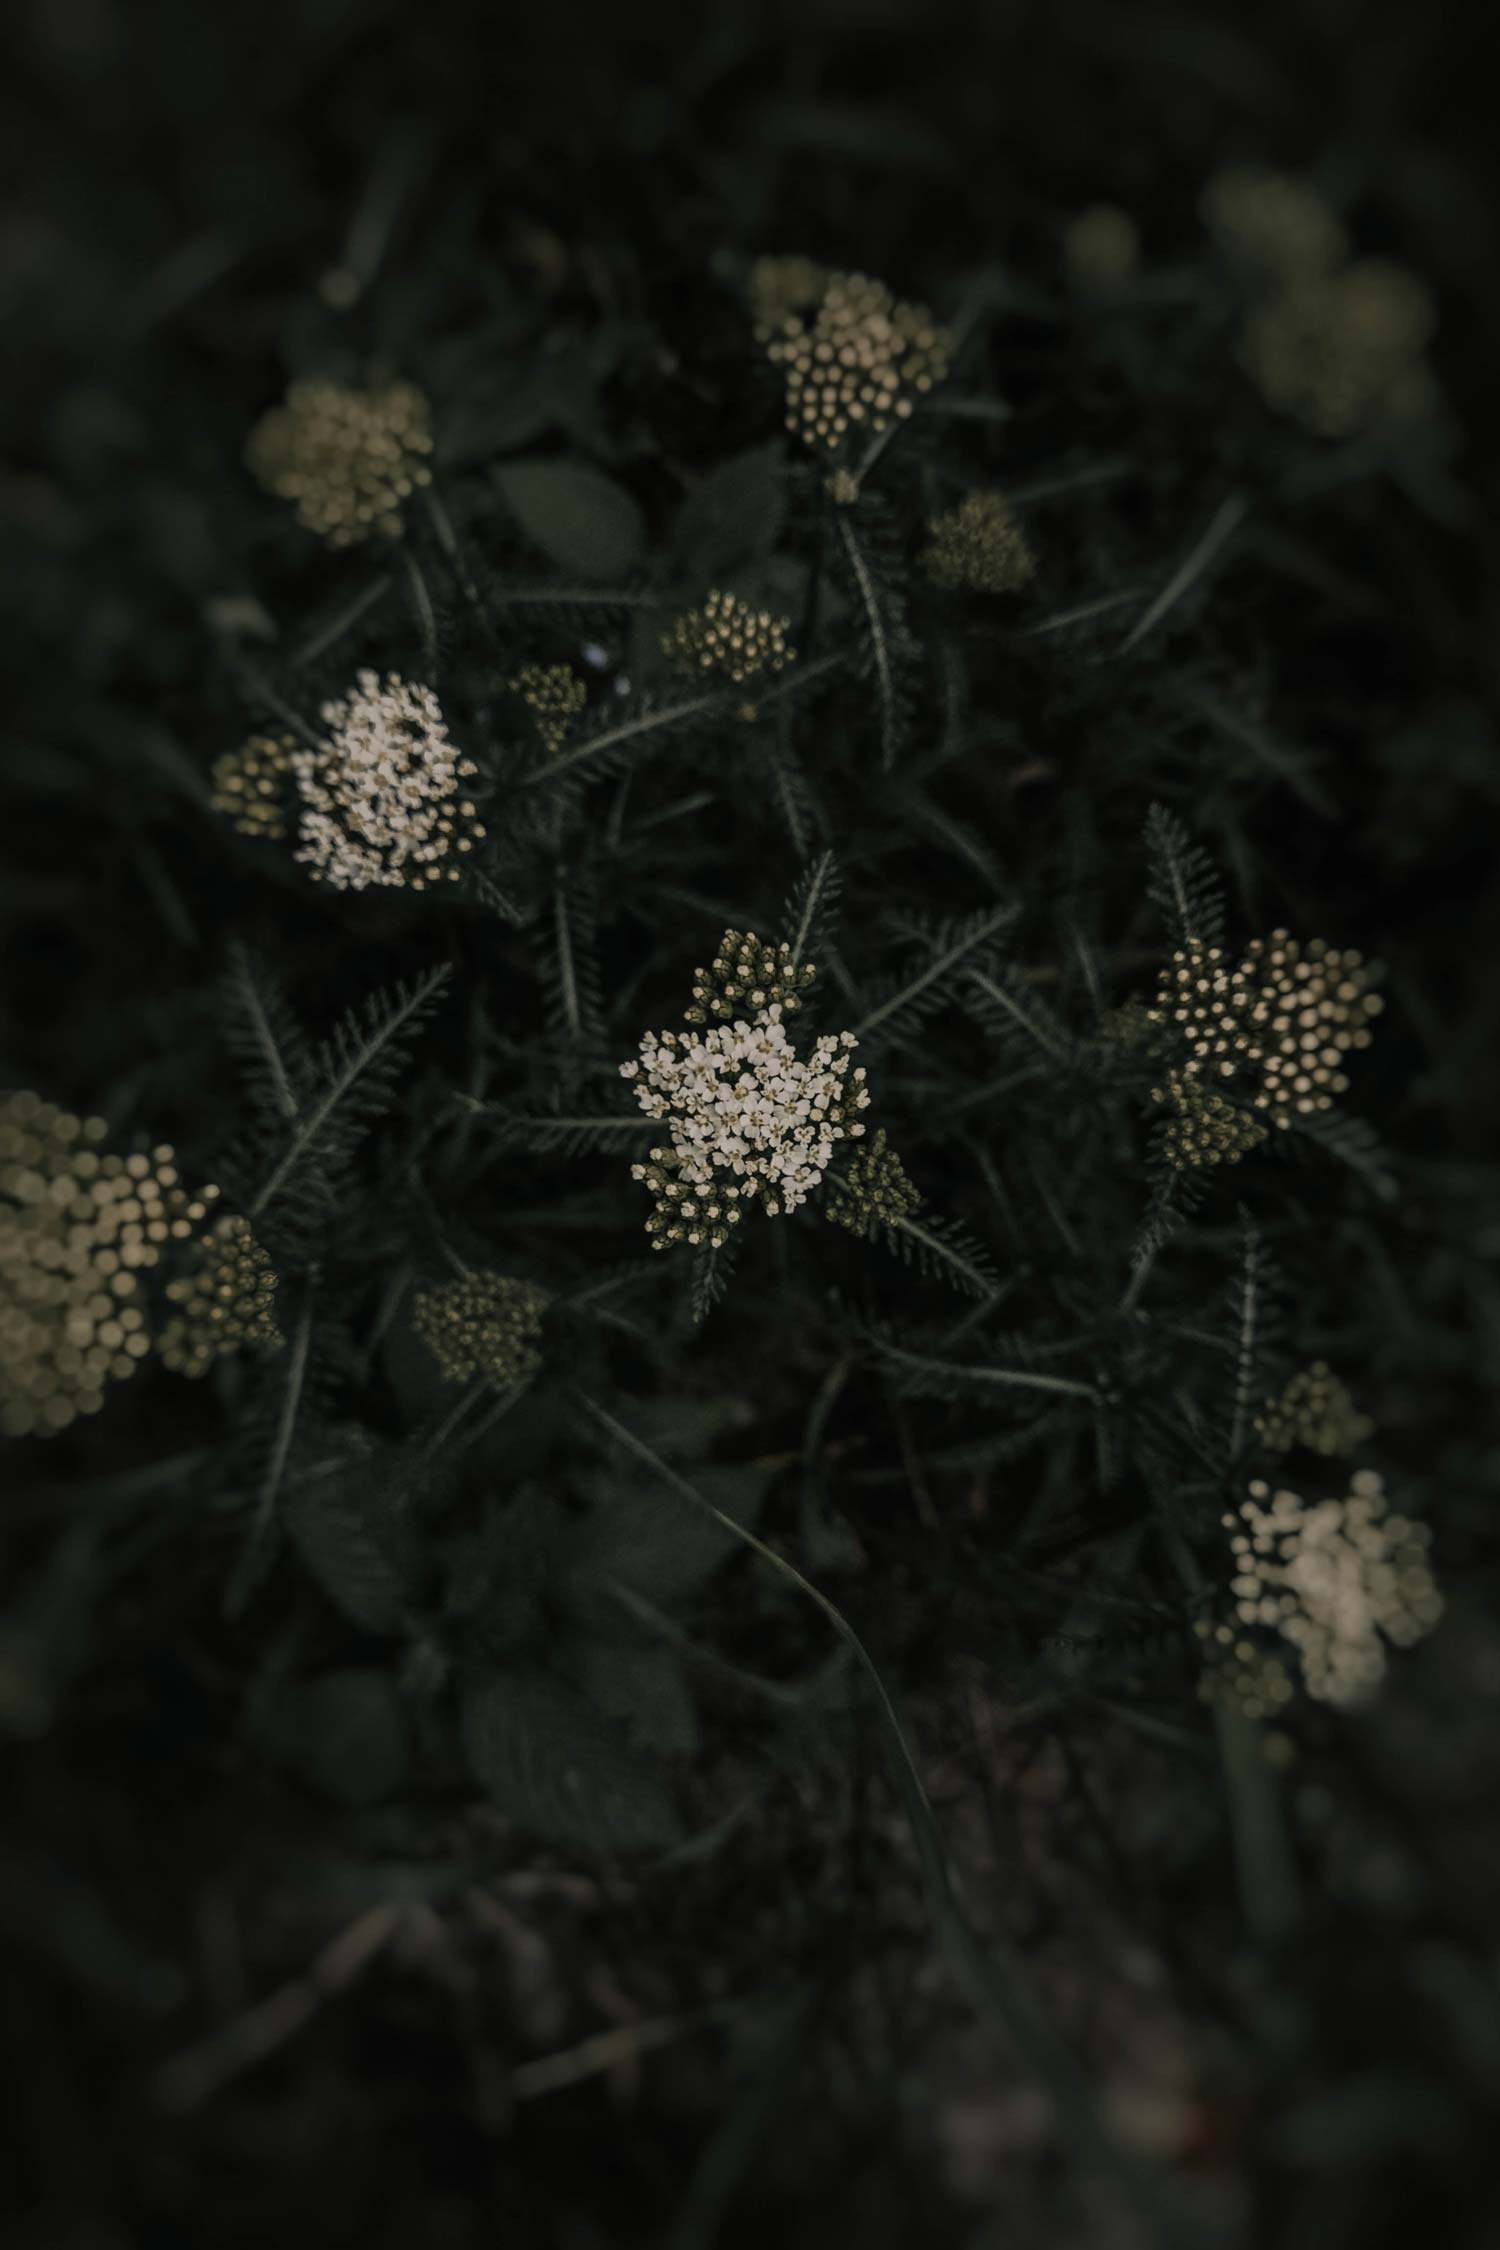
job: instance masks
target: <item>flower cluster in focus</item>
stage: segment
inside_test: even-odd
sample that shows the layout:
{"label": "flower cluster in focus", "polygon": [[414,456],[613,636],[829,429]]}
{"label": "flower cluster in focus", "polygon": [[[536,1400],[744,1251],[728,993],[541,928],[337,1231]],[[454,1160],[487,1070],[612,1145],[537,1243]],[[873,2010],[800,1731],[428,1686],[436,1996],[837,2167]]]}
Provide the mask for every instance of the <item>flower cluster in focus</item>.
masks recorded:
{"label": "flower cluster in focus", "polygon": [[416,1296],[414,1325],[447,1379],[460,1381],[477,1376],[502,1389],[529,1382],[541,1368],[538,1340],[549,1299],[545,1291],[529,1281],[492,1272],[471,1273]]}
{"label": "flower cluster in focus", "polygon": [[1225,1514],[1237,1571],[1231,1584],[1241,1622],[1272,1627],[1296,1648],[1309,1694],[1336,1705],[1350,1705],[1367,1698],[1385,1673],[1385,1642],[1409,1647],[1431,1629],[1444,1607],[1427,1562],[1428,1528],[1388,1510],[1381,1477],[1371,1471],[1359,1471],[1344,1497],[1309,1503],[1294,1492],[1254,1481],[1237,1515]]}
{"label": "flower cluster in focus", "polygon": [[[730,592],[711,590],[701,608],[682,614],[662,637],[663,652],[684,672],[717,674],[738,685],[762,675],[780,673],[795,657],[787,639],[791,620],[755,608]],[[753,709],[747,707],[744,715],[753,717]]]}
{"label": "flower cluster in focus", "polygon": [[970,493],[956,508],[937,517],[928,526],[930,543],[920,558],[929,576],[944,586],[997,594],[1018,590],[1035,574],[1035,560],[1026,536],[1004,497],[995,491]]}
{"label": "flower cluster in focus", "polygon": [[869,1239],[879,1226],[890,1227],[915,1214],[923,1199],[907,1175],[898,1153],[888,1147],[885,1128],[878,1130],[868,1147],[855,1151],[839,1177],[831,1182],[823,1202],[824,1215],[833,1223],[862,1238]]}
{"label": "flower cluster in focus", "polygon": [[194,1379],[204,1376],[217,1360],[246,1348],[277,1349],[284,1343],[273,1316],[277,1277],[245,1218],[230,1214],[219,1219],[199,1244],[195,1270],[168,1283],[164,1294],[178,1309],[162,1328],[158,1352],[167,1368]]}
{"label": "flower cluster in focus", "polygon": [[641,1043],[640,1061],[621,1065],[643,1111],[666,1126],[669,1140],[651,1149],[649,1162],[632,1166],[632,1175],[649,1188],[655,1201],[646,1225],[657,1249],[682,1241],[719,1247],[756,1197],[769,1217],[796,1210],[819,1183],[839,1141],[864,1133],[855,1113],[869,1105],[863,1067],[850,1069],[856,1041],[849,1032],[819,1037],[806,1061],[798,1056],[782,1024],[782,1007],[773,1003],[752,1021],[740,1020],[696,1034],[648,1034]]}
{"label": "flower cluster in focus", "polygon": [[951,337],[923,306],[897,300],[880,281],[858,273],[821,274],[802,260],[761,261],[751,279],[757,331],[770,362],[782,369],[786,386],[786,426],[810,447],[836,453],[851,434],[877,435],[912,413],[916,401],[943,379],[950,364]]}
{"label": "flower cluster in focus", "polygon": [[478,771],[472,761],[460,757],[449,737],[436,696],[425,687],[363,669],[350,696],[325,703],[321,714],[329,735],[317,750],[296,749],[291,762],[303,803],[297,859],[309,866],[314,878],[341,889],[402,886],[421,891],[432,880],[459,878],[455,857],[469,852],[485,833],[472,800],[460,794],[460,784]]}
{"label": "flower cluster in focus", "polygon": [[151,1348],[141,1275],[158,1264],[167,1245],[190,1238],[218,1196],[216,1187],[192,1194],[182,1185],[170,1145],[127,1157],[98,1149],[108,1129],[100,1118],[80,1119],[24,1090],[0,1100],[0,1426],[9,1434],[49,1435],[102,1406],[106,1383],[130,1376]]}
{"label": "flower cluster in focus", "polygon": [[693,1004],[684,1012],[687,1022],[701,1025],[711,1017],[723,1023],[779,1004],[784,1013],[794,1012],[801,1004],[799,995],[814,981],[816,972],[811,964],[794,965],[789,945],[769,946],[754,933],[726,929],[712,964],[693,973]]}
{"label": "flower cluster in focus", "polygon": [[264,415],[247,441],[247,462],[260,484],[272,494],[295,504],[300,523],[336,547],[346,547],[376,536],[395,538],[402,534],[402,504],[416,488],[432,481],[427,461],[433,443],[427,399],[414,385],[400,381],[367,390],[352,389],[329,380],[301,380],[290,385],[285,402]]}
{"label": "flower cluster in focus", "polygon": [[583,681],[566,664],[527,665],[509,680],[510,688],[519,695],[531,711],[538,734],[547,753],[554,753],[562,746],[574,722],[587,706],[587,690]]}
{"label": "flower cluster in focus", "polygon": [[[1168,1154],[1182,1166],[1231,1161],[1264,1136],[1267,1126],[1285,1130],[1299,1119],[1328,1109],[1349,1083],[1340,1066],[1348,1053],[1371,1044],[1370,1021],[1383,1004],[1368,988],[1368,971],[1359,953],[1312,940],[1305,948],[1282,929],[1251,943],[1238,965],[1230,966],[1221,949],[1194,940],[1174,954],[1162,973],[1148,1021],[1175,1034],[1185,1047],[1185,1058],[1152,1093],[1173,1111]],[[1249,1113],[1245,1127],[1236,1126],[1233,1113]]]}

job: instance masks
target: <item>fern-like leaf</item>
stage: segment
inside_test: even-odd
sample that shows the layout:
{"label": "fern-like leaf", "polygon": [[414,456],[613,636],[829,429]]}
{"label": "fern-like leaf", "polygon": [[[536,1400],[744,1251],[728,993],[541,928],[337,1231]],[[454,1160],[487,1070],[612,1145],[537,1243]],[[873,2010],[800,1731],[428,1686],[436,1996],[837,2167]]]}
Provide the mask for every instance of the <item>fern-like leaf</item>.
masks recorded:
{"label": "fern-like leaf", "polygon": [[890,771],[908,739],[918,650],[907,619],[902,592],[901,564],[889,526],[871,509],[856,523],[853,510],[842,507],[835,511],[839,553],[861,622],[862,669],[875,687],[881,766]]}
{"label": "fern-like leaf", "polygon": [[822,954],[824,941],[838,907],[842,883],[841,871],[832,850],[826,850],[802,872],[783,908],[780,940],[789,946],[793,970],[808,961],[817,962]]}
{"label": "fern-like leaf", "polygon": [[1181,820],[1165,806],[1154,804],[1149,808],[1145,826],[1148,895],[1161,911],[1178,947],[1196,940],[1209,947],[1223,944],[1225,924],[1224,892],[1213,860],[1202,846],[1194,842]]}
{"label": "fern-like leaf", "polygon": [[300,1172],[313,1166],[326,1175],[348,1158],[362,1134],[387,1103],[415,1032],[432,1008],[451,971],[445,962],[413,982],[373,995],[342,1019],[318,1056],[313,1089],[246,1209],[252,1219],[273,1204]]}
{"label": "fern-like leaf", "polygon": [[948,921],[926,935],[922,959],[916,969],[892,983],[856,1027],[856,1035],[863,1043],[877,1036],[886,1041],[911,1030],[940,1007],[957,986],[964,971],[973,969],[975,957],[1015,920],[1017,910],[1008,904],[989,908],[955,923]]}

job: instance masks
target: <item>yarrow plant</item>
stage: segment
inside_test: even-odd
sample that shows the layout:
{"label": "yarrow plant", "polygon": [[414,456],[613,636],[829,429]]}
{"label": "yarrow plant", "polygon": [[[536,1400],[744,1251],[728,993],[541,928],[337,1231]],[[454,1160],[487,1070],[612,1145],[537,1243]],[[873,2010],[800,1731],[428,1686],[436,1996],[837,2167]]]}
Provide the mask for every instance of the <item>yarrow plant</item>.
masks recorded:
{"label": "yarrow plant", "polygon": [[300,380],[290,386],[284,404],[269,410],[254,429],[247,446],[247,462],[260,483],[273,494],[295,504],[299,523],[337,547],[347,547],[374,537],[397,539],[403,531],[402,506],[415,490],[432,481],[428,460],[433,443],[428,403],[416,385],[400,381],[360,391],[328,380]]}
{"label": "yarrow plant", "polygon": [[177,1309],[162,1329],[158,1349],[164,1366],[189,1378],[202,1378],[218,1360],[244,1349],[276,1350],[285,1342],[275,1322],[274,1306],[277,1278],[266,1253],[243,1216],[227,1215],[218,1219],[199,1244],[194,1272],[168,1282],[164,1295]]}
{"label": "yarrow plant", "polygon": [[1007,502],[999,492],[971,492],[956,508],[935,518],[928,526],[929,543],[920,560],[932,580],[947,587],[997,594],[1013,592],[1025,585],[1035,573],[1035,559],[1024,532]]}
{"label": "yarrow plant", "polygon": [[921,1195],[910,1180],[898,1154],[887,1145],[886,1128],[879,1128],[868,1147],[855,1152],[838,1177],[831,1181],[823,1202],[824,1215],[833,1223],[862,1238],[869,1239],[879,1227],[890,1227],[914,1215],[923,1203]]}
{"label": "yarrow plant", "polygon": [[[683,614],[662,637],[662,649],[681,672],[717,674],[737,685],[767,674],[776,675],[796,658],[789,641],[790,620],[756,608],[729,592],[718,589],[710,591],[702,607]],[[754,706],[748,703],[743,707],[743,716],[754,717]]]}
{"label": "yarrow plant", "polygon": [[288,832],[286,802],[297,744],[291,735],[252,735],[241,745],[221,755],[213,767],[211,805],[244,835],[271,841],[283,840]]}
{"label": "yarrow plant", "polygon": [[552,754],[561,748],[575,721],[587,706],[587,690],[583,682],[567,664],[525,665],[508,683],[528,707],[545,750]]}
{"label": "yarrow plant", "polygon": [[291,762],[302,801],[298,858],[317,880],[347,891],[376,886],[422,889],[435,880],[457,881],[462,869],[454,862],[486,835],[472,799],[461,794],[461,783],[478,773],[473,761],[460,756],[450,739],[436,695],[423,685],[361,669],[352,693],[322,706],[327,738],[315,749],[296,749]]}
{"label": "yarrow plant", "polygon": [[[876,436],[913,413],[915,404],[944,378],[950,365],[952,338],[922,305],[896,300],[884,283],[859,273],[829,273],[817,295],[800,295],[815,286],[815,269],[780,260],[756,285],[758,318],[768,359],[783,371],[786,388],[786,427],[812,449],[836,454],[852,435]],[[776,305],[779,319],[766,309]]]}
{"label": "yarrow plant", "polygon": [[194,1193],[184,1186],[169,1144],[127,1156],[98,1148],[108,1132],[104,1119],[76,1117],[26,1090],[0,1100],[0,1426],[9,1434],[50,1435],[102,1407],[107,1383],[131,1376],[152,1348],[142,1275],[159,1264],[170,1244],[189,1241],[219,1196],[215,1186]]}
{"label": "yarrow plant", "polygon": [[1344,1497],[1309,1503],[1296,1493],[1255,1480],[1237,1514],[1224,1515],[1237,1570],[1231,1584],[1241,1622],[1271,1626],[1297,1649],[1306,1688],[1313,1697],[1340,1706],[1367,1700],[1386,1670],[1383,1640],[1404,1648],[1424,1637],[1441,1615],[1443,1604],[1427,1562],[1428,1527],[1388,1510],[1382,1479],[1374,1471],[1358,1471]]}
{"label": "yarrow plant", "polygon": [[646,1034],[638,1060],[620,1065],[646,1115],[667,1125],[671,1144],[652,1147],[649,1163],[632,1165],[631,1176],[649,1187],[655,1200],[645,1226],[658,1250],[679,1242],[721,1247],[754,1199],[771,1218],[798,1209],[818,1185],[839,1141],[864,1133],[855,1113],[869,1105],[863,1066],[850,1069],[857,1041],[850,1032],[820,1036],[806,1061],[798,1056],[783,1026],[781,1005],[774,1003],[755,1015],[696,1034]]}
{"label": "yarrow plant", "polygon": [[549,1300],[548,1292],[527,1280],[491,1272],[474,1272],[417,1295],[414,1310],[415,1327],[446,1378],[456,1381],[476,1377],[505,1390],[532,1381],[543,1363],[538,1341]]}
{"label": "yarrow plant", "polygon": [[801,1007],[801,995],[816,978],[812,963],[794,964],[788,944],[767,945],[753,932],[744,933],[732,928],[726,930],[712,964],[693,973],[693,1004],[685,1012],[685,1020],[698,1025],[711,1018],[728,1023],[749,1010],[753,1016],[775,1004],[788,1014]]}
{"label": "yarrow plant", "polygon": [[1373,1433],[1372,1420],[1358,1410],[1347,1386],[1335,1375],[1326,1362],[1318,1360],[1293,1375],[1276,1398],[1269,1400],[1254,1424],[1258,1435],[1271,1451],[1282,1452],[1300,1446],[1329,1457],[1347,1453]]}
{"label": "yarrow plant", "polygon": [[[1271,1126],[1280,1130],[1328,1108],[1349,1083],[1340,1066],[1347,1053],[1370,1045],[1370,1023],[1384,1003],[1368,986],[1368,970],[1357,951],[1332,949],[1319,939],[1304,947],[1283,929],[1251,942],[1238,965],[1230,967],[1221,948],[1194,938],[1164,965],[1148,1022],[1173,1034],[1186,1050],[1185,1058],[1152,1094],[1174,1112],[1170,1138],[1173,1161],[1188,1165],[1235,1160]],[[1235,1127],[1229,1112],[1240,1105],[1251,1114],[1246,1128]]]}

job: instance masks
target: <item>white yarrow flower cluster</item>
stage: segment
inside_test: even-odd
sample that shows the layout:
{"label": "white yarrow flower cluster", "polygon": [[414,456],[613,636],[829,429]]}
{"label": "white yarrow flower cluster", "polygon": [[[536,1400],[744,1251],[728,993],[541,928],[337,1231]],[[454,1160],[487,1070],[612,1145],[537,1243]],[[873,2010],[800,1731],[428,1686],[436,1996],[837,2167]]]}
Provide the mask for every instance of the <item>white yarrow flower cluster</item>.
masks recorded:
{"label": "white yarrow flower cluster", "polygon": [[680,1033],[647,1034],[638,1060],[620,1066],[644,1112],[668,1126],[670,1143],[651,1149],[651,1162],[632,1166],[632,1176],[651,1187],[658,1201],[646,1227],[660,1249],[676,1241],[720,1243],[756,1197],[769,1217],[796,1210],[818,1185],[840,1139],[864,1134],[853,1113],[868,1106],[864,1067],[850,1068],[856,1040],[850,1032],[820,1036],[807,1059],[800,1058],[783,1028],[781,1004],[771,1004],[746,1020]]}
{"label": "white yarrow flower cluster", "polygon": [[350,891],[376,886],[422,889],[435,880],[457,880],[456,856],[468,853],[485,832],[460,785],[478,771],[451,743],[437,698],[428,687],[361,669],[352,693],[322,706],[328,737],[317,749],[297,749],[290,760],[302,801],[298,858],[317,879]]}
{"label": "white yarrow flower cluster", "polygon": [[1374,1471],[1355,1472],[1347,1496],[1310,1504],[1295,1493],[1254,1481],[1238,1515],[1225,1515],[1238,1570],[1231,1584],[1241,1622],[1274,1626],[1297,1649],[1309,1694],[1344,1707],[1367,1699],[1385,1672],[1384,1639],[1398,1646],[1411,1646],[1431,1629],[1444,1608],[1427,1563],[1428,1528],[1388,1510],[1382,1480]]}

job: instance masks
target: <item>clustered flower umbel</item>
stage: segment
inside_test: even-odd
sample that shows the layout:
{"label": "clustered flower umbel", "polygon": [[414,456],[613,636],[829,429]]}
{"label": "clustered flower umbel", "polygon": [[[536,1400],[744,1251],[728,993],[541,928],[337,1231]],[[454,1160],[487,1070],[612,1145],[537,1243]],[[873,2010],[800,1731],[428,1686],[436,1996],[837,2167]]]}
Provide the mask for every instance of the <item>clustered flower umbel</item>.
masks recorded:
{"label": "clustered flower umbel", "polygon": [[471,1273],[418,1295],[414,1307],[414,1325],[448,1380],[463,1380],[478,1376],[502,1389],[529,1382],[540,1369],[542,1356],[537,1343],[549,1298],[537,1284],[519,1278],[488,1271]]}
{"label": "clustered flower umbel", "polygon": [[[796,997],[789,989],[786,1001],[746,997],[750,1012],[702,1031],[649,1033],[641,1040],[640,1059],[620,1066],[645,1114],[666,1124],[668,1137],[630,1170],[655,1198],[645,1227],[656,1250],[681,1242],[720,1248],[757,1197],[768,1217],[792,1212],[816,1189],[839,1141],[864,1135],[856,1114],[869,1105],[864,1067],[850,1068],[856,1043],[852,1032],[820,1036],[807,1059],[799,1057],[782,1024],[784,1006]],[[736,968],[743,952],[753,974],[770,952],[757,937],[729,931],[712,972],[699,970],[694,985],[698,1021],[738,978],[724,976],[720,962]],[[780,948],[772,965],[786,985],[807,981]],[[767,991],[775,977],[750,989]]]}
{"label": "clustered flower umbel", "polygon": [[971,492],[958,506],[928,523],[930,543],[921,558],[928,575],[944,586],[998,594],[1016,591],[1034,575],[1035,560],[1025,534],[1005,498],[997,492]]}
{"label": "clustered flower umbel", "polygon": [[720,1022],[732,1021],[749,1011],[752,1016],[776,1004],[786,1013],[795,1012],[801,1005],[800,995],[814,980],[816,972],[812,964],[794,964],[790,947],[784,942],[772,948],[753,933],[727,928],[712,963],[693,972],[693,1004],[685,1012],[686,1022],[701,1025],[711,1017]]}
{"label": "clustered flower umbel", "polygon": [[108,1130],[101,1118],[80,1119],[24,1090],[0,1099],[0,1427],[10,1434],[50,1435],[102,1407],[106,1383],[130,1376],[151,1347],[140,1275],[158,1264],[167,1245],[190,1238],[219,1194],[213,1186],[193,1195],[183,1186],[170,1145],[128,1156],[98,1149]]}
{"label": "clustered flower umbel", "polygon": [[[1239,964],[1231,968],[1220,949],[1193,939],[1164,966],[1149,1020],[1182,1036],[1187,1056],[1152,1095],[1175,1112],[1169,1155],[1183,1166],[1230,1160],[1263,1136],[1266,1125],[1285,1130],[1298,1119],[1327,1109],[1349,1083],[1339,1066],[1349,1051],[1370,1045],[1370,1019],[1382,1009],[1381,997],[1367,989],[1368,971],[1358,951],[1332,948],[1318,938],[1303,946],[1283,929],[1252,942]],[[1229,1110],[1248,1110],[1262,1129],[1251,1138],[1231,1122]]]}
{"label": "clustered flower umbel", "polygon": [[886,1129],[879,1128],[868,1148],[855,1151],[840,1176],[831,1182],[822,1205],[826,1218],[858,1236],[868,1239],[879,1226],[890,1227],[915,1214],[923,1199],[906,1173],[899,1155],[887,1145]]}
{"label": "clustered flower umbel", "polygon": [[1069,282],[1084,295],[1105,298],[1114,295],[1133,278],[1139,264],[1140,234],[1133,217],[1115,204],[1097,203],[1079,212],[1067,225],[1063,239],[1064,264]]}
{"label": "clustered flower umbel", "polygon": [[[683,672],[719,674],[738,686],[763,675],[780,673],[796,656],[787,639],[791,620],[754,607],[728,591],[711,589],[702,607],[680,615],[662,638],[662,650]],[[741,715],[753,717],[754,705],[746,704]]]}
{"label": "clustered flower umbel", "polygon": [[241,834],[276,841],[288,834],[285,802],[296,744],[289,734],[256,735],[219,757],[213,768],[211,799],[212,808],[229,819]]}
{"label": "clustered flower umbel", "polygon": [[1385,1673],[1384,1640],[1405,1648],[1430,1631],[1444,1608],[1427,1562],[1428,1528],[1388,1509],[1381,1477],[1372,1471],[1358,1471],[1345,1497],[1312,1502],[1256,1479],[1238,1513],[1225,1515],[1237,1568],[1232,1584],[1238,1618],[1247,1625],[1270,1625],[1297,1649],[1305,1685],[1314,1697],[1343,1707],[1366,1699]]}
{"label": "clustered flower umbel", "polygon": [[1347,1386],[1334,1374],[1326,1362],[1318,1360],[1293,1375],[1276,1398],[1267,1402],[1254,1427],[1269,1450],[1282,1453],[1300,1445],[1328,1458],[1347,1453],[1371,1435],[1374,1426],[1370,1418],[1358,1410]]}
{"label": "clustered flower umbel", "polygon": [[583,681],[565,664],[525,666],[508,681],[511,689],[521,697],[531,711],[538,734],[547,753],[554,753],[563,745],[574,721],[587,706],[587,690]]}
{"label": "clustered flower umbel", "polygon": [[277,1277],[244,1216],[227,1215],[219,1219],[199,1246],[195,1271],[168,1282],[165,1295],[178,1309],[163,1327],[157,1350],[166,1367],[191,1379],[202,1378],[219,1359],[245,1349],[277,1349],[285,1342],[275,1323],[274,1305]]}
{"label": "clustered flower umbel", "polygon": [[784,370],[787,400],[786,426],[809,446],[836,453],[851,434],[877,435],[912,413],[915,403],[948,373],[952,338],[924,306],[897,300],[880,281],[857,273],[824,273],[802,260],[767,260],[753,269],[751,287],[757,334],[771,362]]}
{"label": "clustered flower umbel", "polygon": [[1412,273],[1381,258],[1349,261],[1346,231],[1322,198],[1301,182],[1255,167],[1236,167],[1214,177],[1200,203],[1208,227],[1255,294],[1241,330],[1242,362],[1270,406],[1301,421],[1319,435],[1337,437],[1422,413],[1432,405],[1436,387],[1425,356],[1435,317],[1430,295]]}
{"label": "clustered flower umbel", "polygon": [[436,696],[427,687],[361,669],[352,693],[322,706],[327,738],[314,750],[297,748],[291,760],[302,802],[298,860],[308,865],[315,879],[349,891],[378,886],[424,889],[432,880],[457,880],[461,870],[454,862],[486,834],[472,800],[460,794],[460,784],[478,771],[472,761],[461,757],[450,740]]}
{"label": "clustered flower umbel", "polygon": [[402,535],[402,503],[432,476],[426,460],[433,446],[429,408],[423,393],[409,382],[399,381],[361,391],[327,380],[308,379],[291,383],[284,404],[267,411],[255,428],[247,444],[247,463],[264,489],[296,505],[299,522],[337,547],[346,547],[376,536],[393,539]]}

